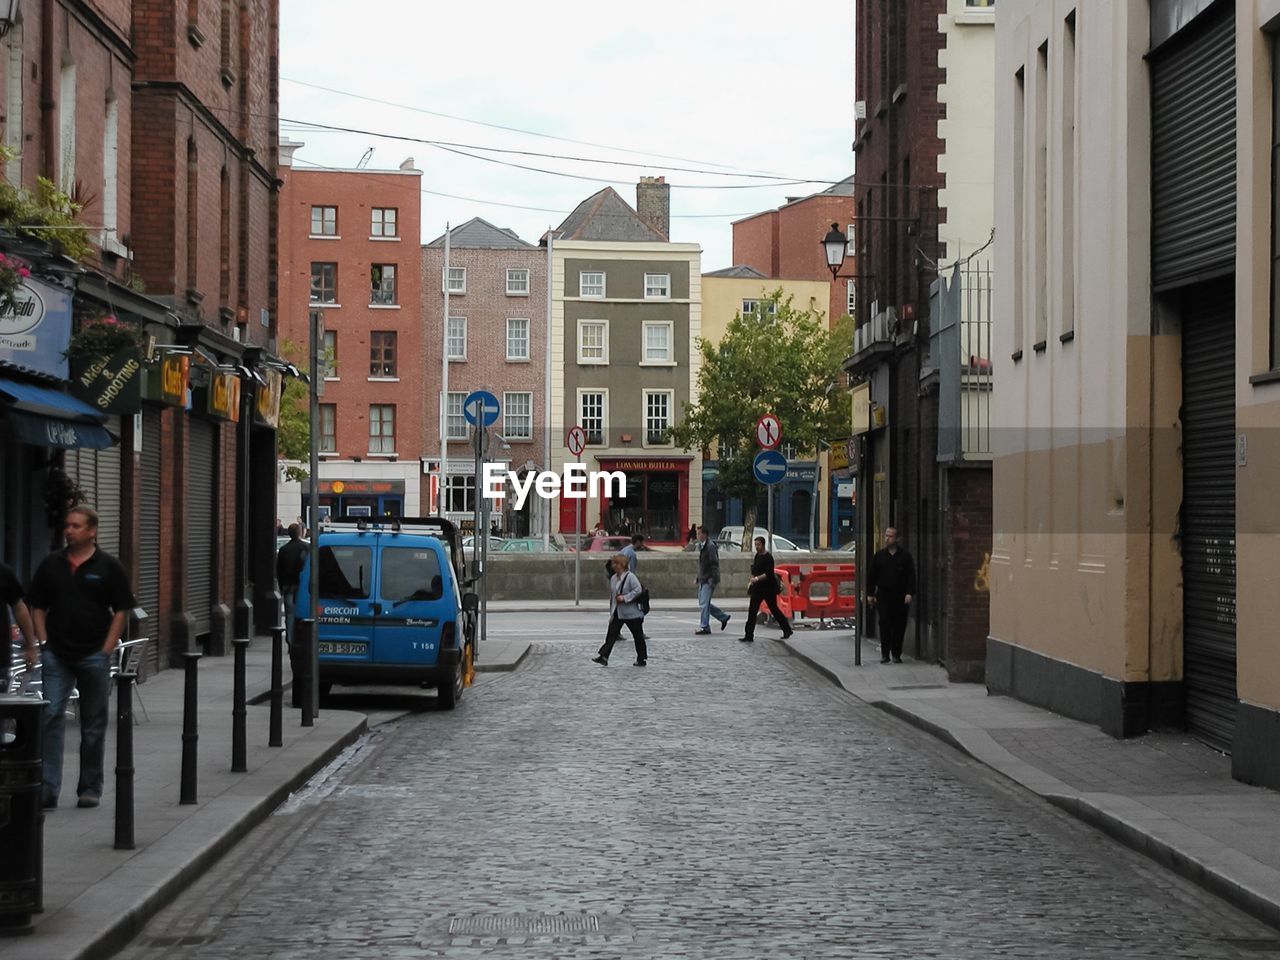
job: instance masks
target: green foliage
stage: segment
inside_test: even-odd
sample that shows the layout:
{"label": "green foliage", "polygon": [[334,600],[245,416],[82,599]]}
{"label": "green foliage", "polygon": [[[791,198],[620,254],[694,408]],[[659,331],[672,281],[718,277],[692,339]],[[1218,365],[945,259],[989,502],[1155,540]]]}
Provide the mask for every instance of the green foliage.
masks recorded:
{"label": "green foliage", "polygon": [[144,329],[134,324],[120,320],[112,314],[81,320],[78,329],[72,336],[65,354],[73,363],[109,358],[121,350],[132,349],[139,353],[144,350],[147,338]]}
{"label": "green foliage", "polygon": [[[696,404],[685,404],[682,421],[670,432],[675,443],[687,450],[719,446],[720,471],[717,484],[726,495],[744,499],[744,524],[749,530],[755,522],[755,506],[760,487],[751,470],[756,451],[755,424],[760,416],[771,411],[781,422],[783,439],[802,451],[815,451],[820,443],[848,433],[847,393],[840,387],[842,364],[852,344],[852,322],[845,316],[829,331],[822,314],[794,308],[792,298],[778,289],[760,303],[760,313],[746,317],[736,314],[718,345],[698,339],[701,363]],[[768,317],[767,302],[776,303],[776,317]]]}
{"label": "green foliage", "polygon": [[[35,193],[0,178],[0,224],[16,233],[49,243],[56,249],[74,260],[81,261],[93,253],[94,248],[84,227],[76,220],[83,208],[49,179],[40,176]],[[10,148],[0,148],[0,164],[6,163],[16,155]]]}
{"label": "green foliage", "polygon": [[[287,376],[282,391],[277,437],[278,456],[282,459],[309,463],[310,453],[310,388],[307,382]],[[287,339],[281,346],[281,355],[303,370],[309,370],[307,348]],[[308,478],[309,470],[301,466],[288,466],[285,471],[285,479],[300,481]],[[336,361],[331,352],[327,352],[321,363],[322,372],[327,366],[336,369]]]}

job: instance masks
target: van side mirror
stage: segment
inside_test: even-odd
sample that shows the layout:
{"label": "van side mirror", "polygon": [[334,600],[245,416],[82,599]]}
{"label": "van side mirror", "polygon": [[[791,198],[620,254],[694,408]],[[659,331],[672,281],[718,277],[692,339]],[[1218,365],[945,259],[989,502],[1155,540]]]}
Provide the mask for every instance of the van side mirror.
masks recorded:
{"label": "van side mirror", "polygon": [[478,612],[480,604],[478,594],[471,592],[467,592],[462,595],[462,608],[465,612],[474,613]]}

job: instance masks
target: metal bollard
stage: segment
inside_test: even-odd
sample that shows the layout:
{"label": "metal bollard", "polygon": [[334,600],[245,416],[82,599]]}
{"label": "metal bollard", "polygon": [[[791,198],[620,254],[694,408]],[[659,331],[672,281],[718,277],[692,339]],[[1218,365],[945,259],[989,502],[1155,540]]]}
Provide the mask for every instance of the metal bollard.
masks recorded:
{"label": "metal bollard", "polygon": [[246,653],[250,640],[246,638],[236,638],[232,640],[234,661],[233,700],[233,735],[231,772],[247,772],[246,687]]}
{"label": "metal bollard", "polygon": [[183,725],[180,793],[180,805],[197,804],[197,753],[198,735],[197,666],[202,654],[195,652],[183,653],[185,664],[184,716]]}
{"label": "metal bollard", "polygon": [[[304,681],[301,702],[301,726],[306,727],[314,726],[315,710],[315,694],[316,686],[312,673],[315,664],[314,645],[316,641],[316,632],[313,622],[307,621],[303,632],[305,637],[304,648]],[[300,621],[295,627],[295,644],[299,634]]]}
{"label": "metal bollard", "polygon": [[42,910],[43,821],[42,798],[42,722],[45,705],[40,698],[0,694],[0,807],[6,815],[0,819],[0,936],[32,933],[31,914]]}
{"label": "metal bollard", "polygon": [[283,745],[282,726],[283,691],[282,664],[285,627],[282,625],[272,628],[271,700],[270,705],[269,738],[268,747],[279,747]]}
{"label": "metal bollard", "polygon": [[135,768],[134,764],[132,688],[137,672],[119,672],[116,677],[117,693],[117,736],[115,818],[114,848],[124,850],[135,849],[134,784]]}

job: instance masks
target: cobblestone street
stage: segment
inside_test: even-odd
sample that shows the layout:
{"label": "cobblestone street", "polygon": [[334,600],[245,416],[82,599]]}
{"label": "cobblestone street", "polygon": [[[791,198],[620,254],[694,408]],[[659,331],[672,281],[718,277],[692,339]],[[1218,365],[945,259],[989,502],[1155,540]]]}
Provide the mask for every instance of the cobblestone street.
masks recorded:
{"label": "cobblestone street", "polygon": [[694,639],[689,617],[652,616],[649,667],[635,668],[629,642],[618,645],[607,669],[591,663],[604,619],[582,615],[508,614],[490,621],[493,634],[526,628],[538,641],[518,672],[483,676],[454,713],[423,711],[383,723],[282,808],[145,929],[121,956],[141,960],[177,955],[202,958],[619,957],[817,957],[1256,958],[1280,947],[1272,930],[1056,811],[940,743],[853,699],[788,655],[761,628],[754,646],[735,642],[735,630]]}

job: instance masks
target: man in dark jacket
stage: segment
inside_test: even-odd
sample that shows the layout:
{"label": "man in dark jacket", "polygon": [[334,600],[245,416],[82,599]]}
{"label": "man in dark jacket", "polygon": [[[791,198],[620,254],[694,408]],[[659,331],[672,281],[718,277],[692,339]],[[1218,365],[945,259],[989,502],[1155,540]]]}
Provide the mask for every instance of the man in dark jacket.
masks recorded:
{"label": "man in dark jacket", "polygon": [[899,545],[897,528],[889,527],[885,532],[886,547],[873,556],[867,579],[868,602],[876,609],[881,638],[882,663],[900,663],[907,623],[908,610],[916,591],[916,575],[913,561],[909,553]]}
{"label": "man in dark jacket", "polygon": [[289,540],[277,553],[277,580],[283,601],[285,624],[285,635],[294,681],[293,694],[294,706],[300,706],[298,683],[303,671],[301,651],[295,648],[294,638],[296,615],[296,599],[302,571],[308,555],[308,544],[301,539],[301,526],[295,522],[288,527]]}
{"label": "man in dark jacket", "polygon": [[698,544],[698,569],[696,580],[700,610],[700,628],[694,632],[698,635],[706,635],[711,633],[709,624],[712,617],[719,621],[721,630],[725,629],[730,618],[728,614],[712,603],[712,597],[720,579],[720,568],[717,545],[708,537],[705,527],[699,525],[696,529]]}
{"label": "man in dark jacket", "polygon": [[753,558],[749,583],[749,607],[745,627],[745,635],[739,639],[744,642],[753,642],[756,617],[762,603],[766,604],[771,613],[782,629],[782,639],[788,639],[793,633],[789,620],[781,612],[777,604],[778,588],[773,557],[765,548],[765,537],[754,537],[754,544],[756,552]]}

